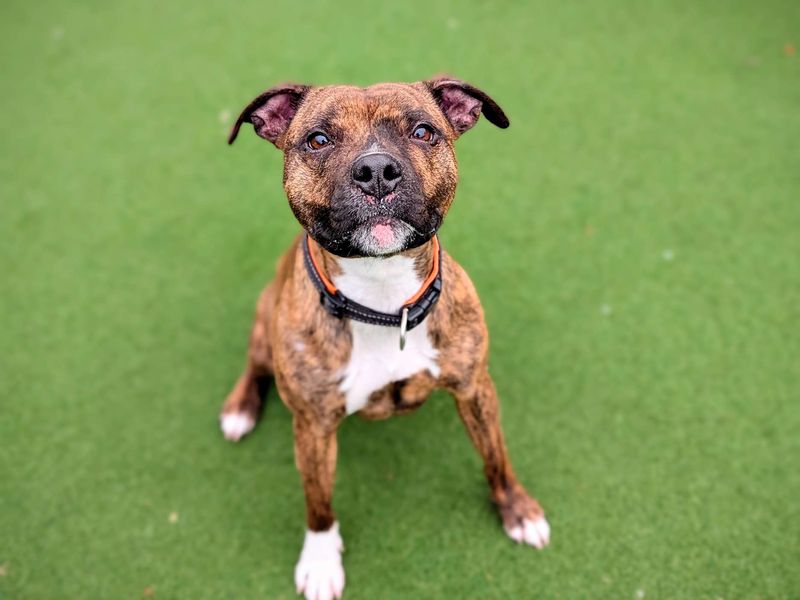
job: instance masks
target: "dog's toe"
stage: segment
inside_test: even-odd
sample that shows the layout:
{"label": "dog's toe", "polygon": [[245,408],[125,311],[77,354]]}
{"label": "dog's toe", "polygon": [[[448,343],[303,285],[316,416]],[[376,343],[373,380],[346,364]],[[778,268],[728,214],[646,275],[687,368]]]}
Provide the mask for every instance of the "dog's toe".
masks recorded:
{"label": "dog's toe", "polygon": [[513,527],[506,529],[508,536],[517,543],[523,543],[542,549],[549,544],[550,534],[550,527],[544,516],[533,519],[524,519],[518,524]]}
{"label": "dog's toe", "polygon": [[255,420],[249,414],[242,412],[226,413],[220,416],[220,425],[225,439],[232,441],[238,441],[255,427]]}
{"label": "dog's toe", "polygon": [[307,531],[302,552],[295,570],[295,582],[298,594],[304,593],[306,600],[332,600],[341,598],[345,582],[345,576],[341,561],[342,541],[338,531],[338,522],[330,530],[323,532],[317,532]]}

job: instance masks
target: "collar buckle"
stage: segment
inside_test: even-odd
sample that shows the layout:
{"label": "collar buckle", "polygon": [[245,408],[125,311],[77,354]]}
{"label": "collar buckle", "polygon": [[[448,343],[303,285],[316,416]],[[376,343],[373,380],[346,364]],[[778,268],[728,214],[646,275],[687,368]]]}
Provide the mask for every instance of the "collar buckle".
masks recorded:
{"label": "collar buckle", "polygon": [[347,309],[347,299],[338,291],[334,294],[327,293],[320,291],[320,301],[324,308],[332,315],[340,319],[345,316]]}

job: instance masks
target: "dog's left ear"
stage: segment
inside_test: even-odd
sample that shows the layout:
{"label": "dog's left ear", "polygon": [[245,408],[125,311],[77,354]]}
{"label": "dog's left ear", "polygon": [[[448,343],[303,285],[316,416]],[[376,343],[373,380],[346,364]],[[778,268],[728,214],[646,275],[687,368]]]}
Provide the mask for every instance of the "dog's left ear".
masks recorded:
{"label": "dog's left ear", "polygon": [[253,124],[255,132],[261,137],[279,146],[279,139],[287,130],[303,99],[310,88],[304,85],[292,84],[283,84],[269,89],[258,96],[245,107],[233,127],[228,140],[229,145],[234,142],[241,126],[245,121]]}
{"label": "dog's left ear", "polygon": [[424,82],[457,134],[460,135],[474,126],[482,112],[488,121],[501,128],[507,128],[510,123],[504,112],[496,102],[483,91],[465,82],[445,77]]}

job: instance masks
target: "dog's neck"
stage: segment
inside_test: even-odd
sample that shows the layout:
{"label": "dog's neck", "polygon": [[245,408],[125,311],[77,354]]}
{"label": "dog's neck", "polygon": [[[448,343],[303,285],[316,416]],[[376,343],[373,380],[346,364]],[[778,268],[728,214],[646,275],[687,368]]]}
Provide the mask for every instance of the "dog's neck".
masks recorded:
{"label": "dog's neck", "polygon": [[418,292],[437,258],[432,240],[420,246],[388,257],[375,257],[345,258],[334,255],[317,246],[321,266],[327,275],[345,296],[376,311],[394,313],[400,310],[404,303]]}

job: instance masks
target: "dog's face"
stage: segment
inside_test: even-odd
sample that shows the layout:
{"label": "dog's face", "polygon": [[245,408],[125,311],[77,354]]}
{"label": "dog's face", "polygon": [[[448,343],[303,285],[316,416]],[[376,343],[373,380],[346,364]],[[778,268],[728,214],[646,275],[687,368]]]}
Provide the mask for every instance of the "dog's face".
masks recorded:
{"label": "dog's face", "polygon": [[493,124],[505,128],[509,123],[503,111],[487,94],[465,83],[448,78],[412,84],[380,84],[365,88],[345,86],[312,87],[296,85],[279,86],[266,91],[245,108],[234,127],[229,142],[233,142],[243,121],[252,123],[258,135],[270,141],[284,152],[284,186],[292,209],[299,222],[322,247],[339,256],[385,256],[423,244],[437,232],[454,198],[457,180],[457,166],[453,144],[456,138],[475,124],[482,111]]}

